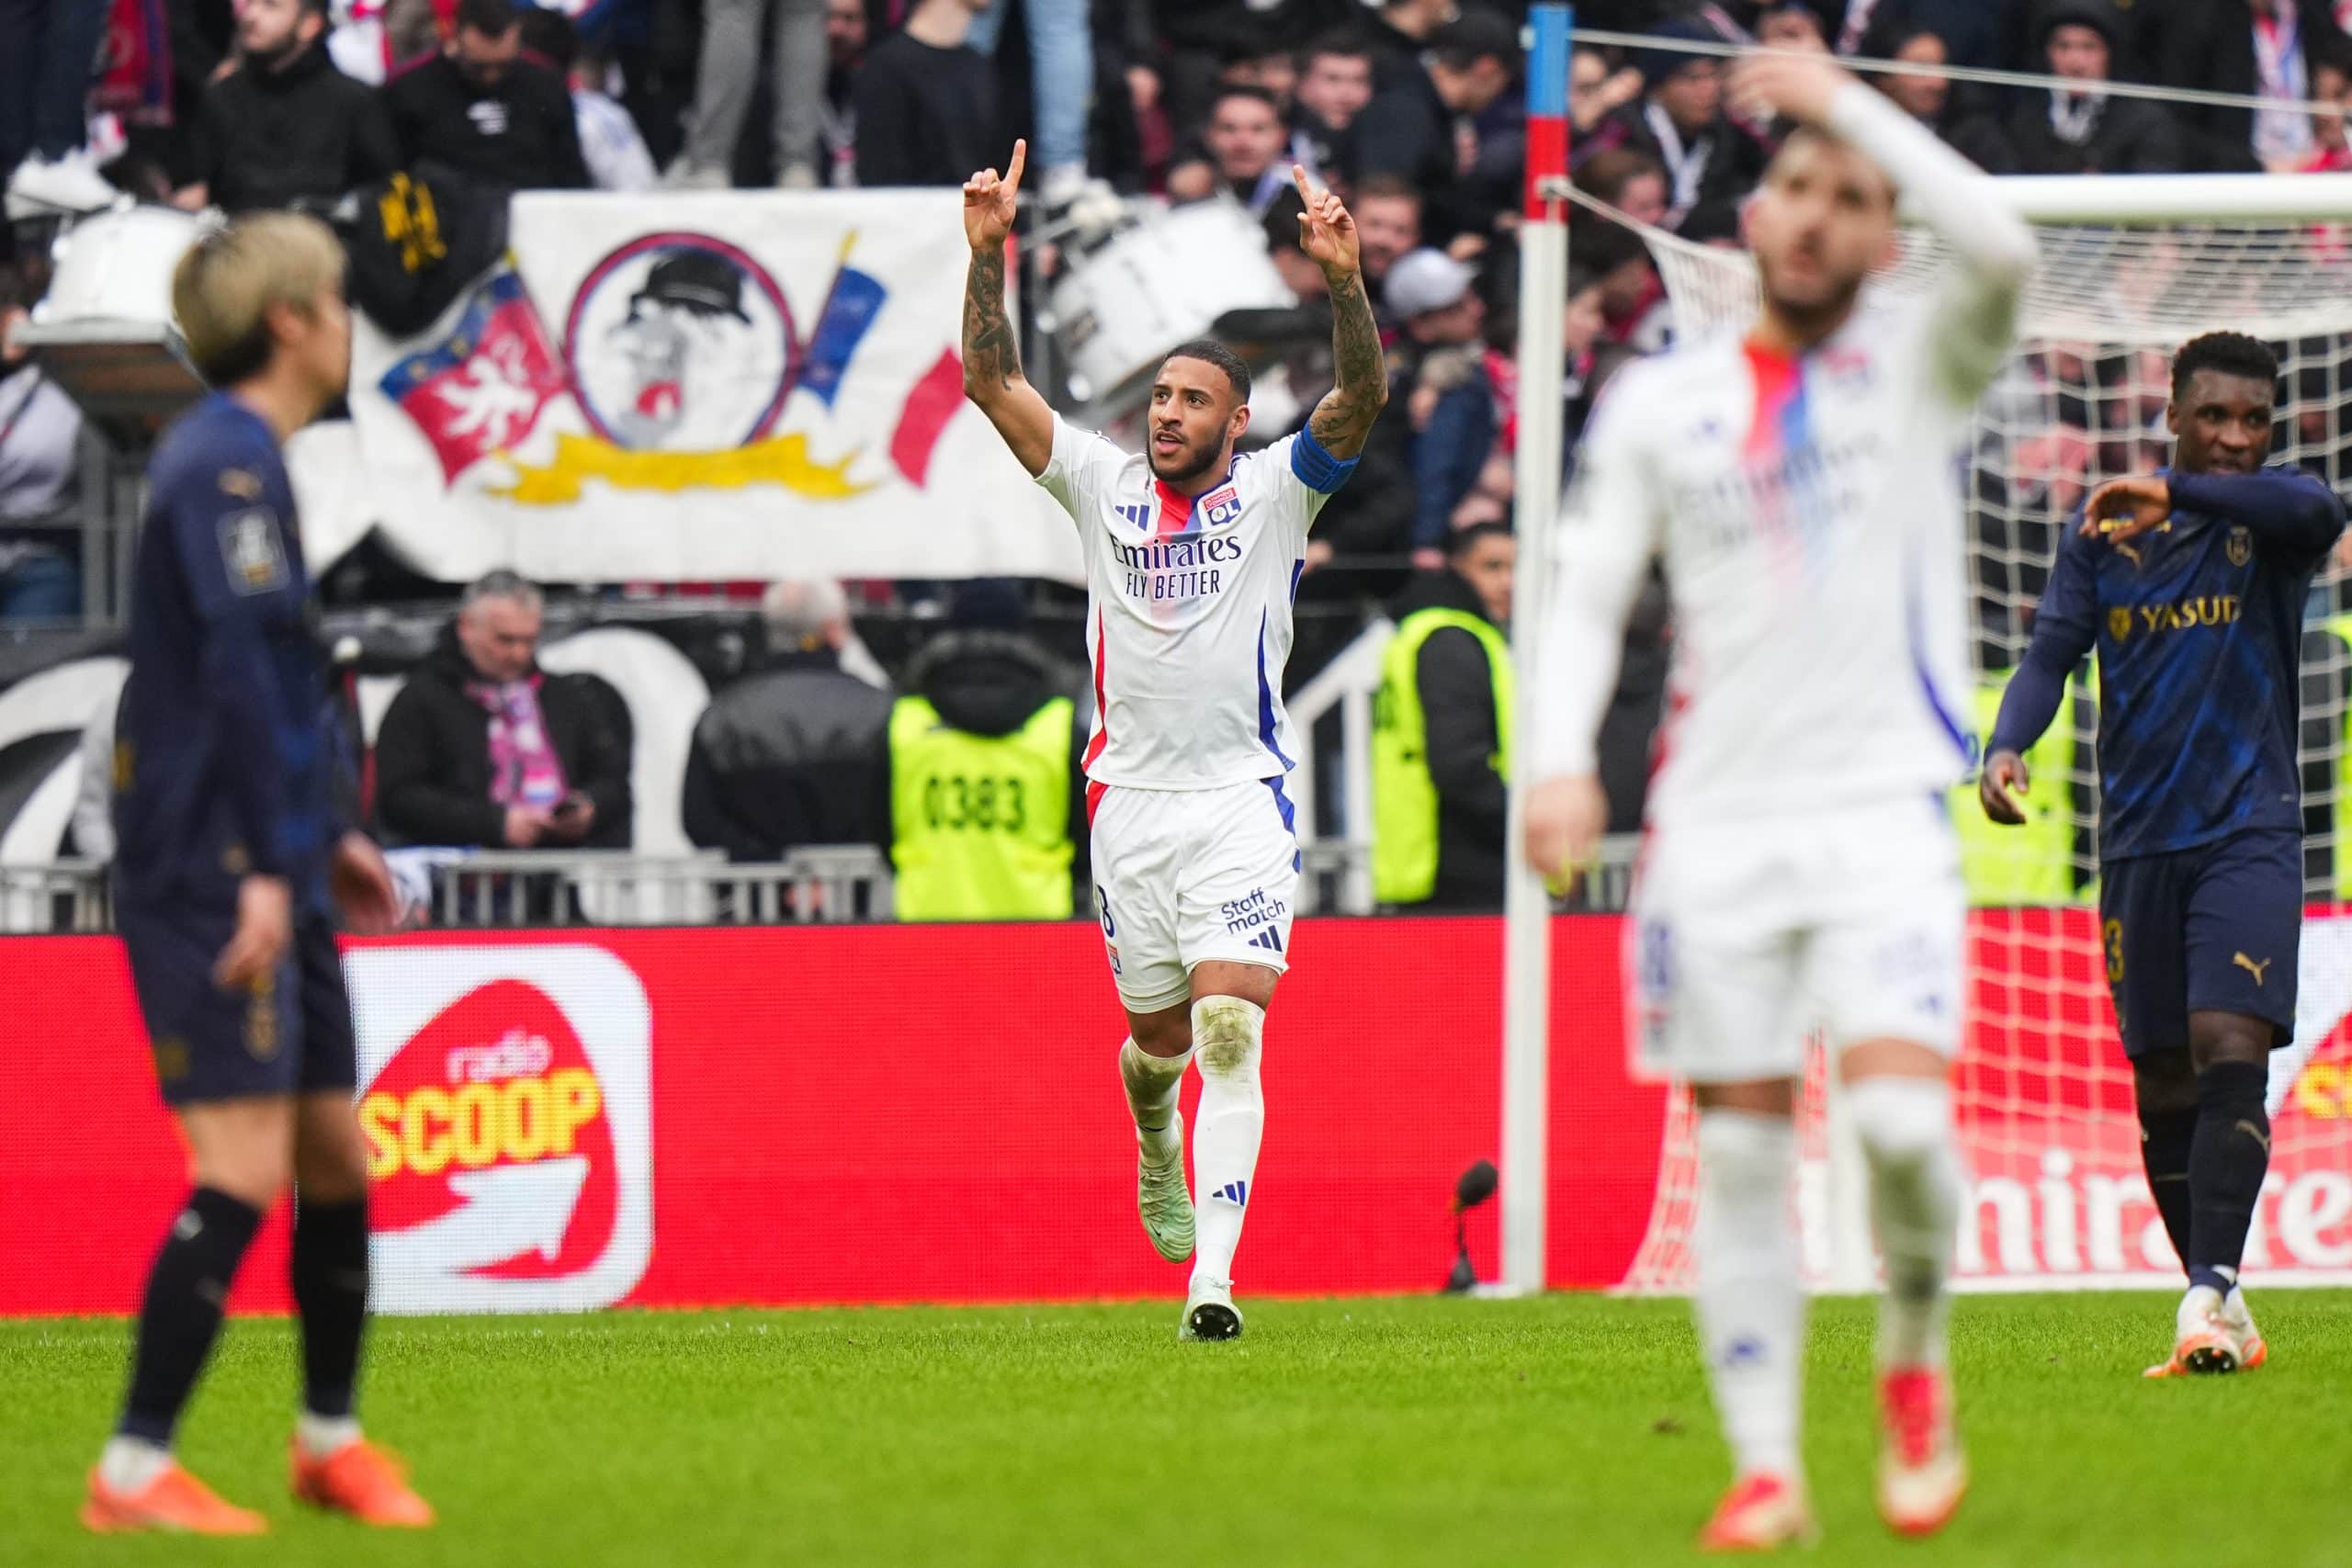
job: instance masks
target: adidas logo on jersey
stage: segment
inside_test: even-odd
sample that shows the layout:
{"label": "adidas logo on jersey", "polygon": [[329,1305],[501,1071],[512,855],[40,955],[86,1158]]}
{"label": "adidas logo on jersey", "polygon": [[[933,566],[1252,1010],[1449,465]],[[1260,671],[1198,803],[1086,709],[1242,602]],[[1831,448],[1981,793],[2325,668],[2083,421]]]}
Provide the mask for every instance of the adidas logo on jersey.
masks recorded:
{"label": "adidas logo on jersey", "polygon": [[1150,530],[1154,523],[1154,508],[1148,503],[1115,505],[1113,509],[1116,515],[1125,522],[1142,530]]}
{"label": "adidas logo on jersey", "polygon": [[1283,945],[1277,929],[1269,927],[1249,941],[1249,945],[1276,952],[1283,952]]}
{"label": "adidas logo on jersey", "polygon": [[1246,1207],[1250,1184],[1245,1181],[1235,1181],[1227,1184],[1216,1190],[1213,1195],[1238,1207]]}

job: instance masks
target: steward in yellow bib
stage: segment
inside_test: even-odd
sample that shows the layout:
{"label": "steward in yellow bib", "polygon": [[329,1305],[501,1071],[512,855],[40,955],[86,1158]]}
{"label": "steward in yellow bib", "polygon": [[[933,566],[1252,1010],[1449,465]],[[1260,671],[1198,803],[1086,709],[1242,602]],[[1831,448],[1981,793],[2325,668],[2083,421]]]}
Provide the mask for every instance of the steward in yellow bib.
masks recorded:
{"label": "steward in yellow bib", "polygon": [[1044,650],[1019,631],[1021,604],[1008,585],[979,581],[958,588],[953,613],[956,627],[933,638],[911,661],[889,725],[889,770],[896,910],[902,921],[1069,919],[1078,905],[1076,890],[1089,886],[1084,860],[1083,780],[1078,767],[1090,719],[1069,693],[1076,688]]}
{"label": "steward in yellow bib", "polygon": [[[2087,801],[2078,800],[2077,781],[2089,778],[2090,758],[2077,755],[2081,738],[2096,734],[2097,712],[2082,675],[2068,682],[2068,699],[2055,721],[2023,755],[2030,792],[2018,799],[2025,814],[2022,824],[2006,825],[1990,820],[1980,802],[1977,769],[1950,792],[1949,810],[1960,839],[1964,883],[1972,907],[2052,906],[2088,901],[2091,887],[2076,888],[2075,865],[2090,863],[2091,854],[2076,855],[2076,823],[2088,818]],[[1975,689],[1973,719],[1980,740],[1991,735],[2012,671],[1983,674]]]}
{"label": "steward in yellow bib", "polygon": [[1503,893],[1512,673],[1505,632],[1510,602],[1516,543],[1505,524],[1485,523],[1456,530],[1448,538],[1448,567],[1415,579],[1393,608],[1398,628],[1384,657],[1383,678],[1375,700],[1373,759],[1374,892],[1382,903],[1422,908],[1499,908]]}

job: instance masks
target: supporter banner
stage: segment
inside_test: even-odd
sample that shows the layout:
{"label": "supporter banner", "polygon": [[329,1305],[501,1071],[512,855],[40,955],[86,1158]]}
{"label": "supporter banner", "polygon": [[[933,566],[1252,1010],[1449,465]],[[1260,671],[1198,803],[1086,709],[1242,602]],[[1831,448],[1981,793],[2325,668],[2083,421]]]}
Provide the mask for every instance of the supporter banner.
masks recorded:
{"label": "supporter banner", "polygon": [[[1113,1063],[1124,1029],[1092,928],[1071,925],[564,931],[426,935],[354,943],[348,956],[360,1043],[360,1112],[373,1157],[378,1303],[388,1311],[510,1311],[634,1306],[1177,1297],[1185,1273],[1152,1255],[1135,1220],[1133,1145]],[[1268,1037],[1268,1133],[1240,1267],[1245,1292],[1314,1293],[1433,1290],[1452,1262],[1451,1190],[1464,1168],[1498,1152],[1500,931],[1491,919],[1302,921]],[[2127,1080],[2107,1017],[2093,917],[2076,910],[1979,914],[1975,1028],[1958,1080],[1974,1179],[1960,1267],[1980,1287],[2178,1282],[2141,1177]],[[0,1314],[125,1312],[185,1184],[171,1124],[157,1101],[119,945],[100,937],[10,939],[17,1048],[0,1063]],[[1687,1259],[1690,1150],[1663,1090],[1626,1080],[1617,919],[1556,920],[1548,1277],[1557,1287],[1674,1286]],[[2352,919],[2314,916],[2303,949],[2305,1018],[2273,1078],[2273,1161],[2248,1260],[2262,1283],[2352,1278],[2352,1066],[2341,1021],[2352,1004]],[[240,1310],[284,1309],[284,1213],[274,1215],[233,1296]],[[1473,1213],[1469,1244],[1482,1274],[1497,1267],[1494,1215]]]}
{"label": "supporter banner", "polygon": [[335,444],[341,461],[300,464],[308,533],[325,558],[372,524],[420,570],[458,581],[503,564],[546,581],[705,580],[818,574],[846,576],[1080,575],[1074,532],[961,393],[960,307],[967,254],[954,191],[866,193],[673,194],[526,193],[513,201],[511,254],[415,339],[390,342],[364,320],[356,326],[351,400],[355,442]]}

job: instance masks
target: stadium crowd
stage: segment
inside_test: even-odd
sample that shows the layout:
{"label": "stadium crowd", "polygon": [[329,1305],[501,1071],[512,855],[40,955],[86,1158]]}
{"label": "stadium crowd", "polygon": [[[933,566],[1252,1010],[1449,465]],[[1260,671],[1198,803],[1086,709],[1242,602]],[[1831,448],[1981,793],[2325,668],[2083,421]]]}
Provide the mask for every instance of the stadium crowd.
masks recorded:
{"label": "stadium crowd", "polygon": [[[954,186],[1028,136],[1042,222],[1109,192],[1182,202],[1228,196],[1259,221],[1301,318],[1260,351],[1285,358],[1303,408],[1329,382],[1321,277],[1299,251],[1294,162],[1351,201],[1389,360],[1390,408],[1310,545],[1293,685],[1312,675],[1377,604],[1405,622],[1414,657],[1391,662],[1382,710],[1427,723],[1391,750],[1434,797],[1441,869],[1388,868],[1396,902],[1488,903],[1499,897],[1507,597],[1493,591],[1512,513],[1522,4],[1457,0],[624,0],[548,7],[501,0],[164,0],[98,45],[98,7],[77,0],[0,0],[0,156],[12,219],[95,209],[123,192],[187,208],[328,207],[402,170],[440,170],[462,189]],[[1741,209],[1782,130],[1727,103],[1721,61],[1687,46],[1747,40],[1867,58],[2049,73],[2064,88],[1971,88],[1924,73],[1873,77],[1893,102],[1994,173],[2070,174],[2352,169],[2343,117],[2289,106],[2352,102],[2352,0],[1586,0],[1580,24],[1648,34],[1645,47],[1573,56],[1574,181],[1589,198],[1692,242],[1737,246]],[[499,795],[472,719],[527,686],[484,667],[467,618],[523,606],[511,592],[469,604],[387,738],[379,807],[400,836],[494,844],[608,842],[623,817],[564,746],[594,746],[588,716],[545,712],[560,795]],[[2017,370],[1995,400],[2055,413],[2000,455],[1998,493],[1980,494],[1979,617],[1988,668],[2011,656],[2060,521],[2091,477],[2142,462],[2164,380],[2154,358],[2063,358]],[[0,367],[0,618],[60,615],[73,607],[73,409],[13,353]],[[1601,220],[1577,225],[1564,337],[1569,443],[1614,368],[1663,343],[1670,328],[1663,284],[1637,230]],[[743,855],[797,840],[845,790],[840,777],[781,808],[769,787],[776,746],[729,692],[703,721],[686,796],[697,840]],[[890,708],[839,691],[830,603],[770,605],[770,625],[788,647],[756,705],[804,703],[833,734],[796,736],[787,750],[870,761],[891,729]],[[1656,606],[1635,615],[1603,761],[1615,828],[1635,825],[1671,632]],[[993,647],[994,723],[1029,720],[1057,682],[1035,659]],[[2113,97],[2109,81],[2217,89],[2278,101],[2261,111]],[[0,254],[0,317],[40,293],[40,256]],[[926,653],[900,682],[948,713],[947,660]],[[975,608],[956,634],[1013,636],[1000,615]],[[888,840],[885,826],[860,818],[841,837]],[[2346,432],[2303,433],[2332,452]]]}

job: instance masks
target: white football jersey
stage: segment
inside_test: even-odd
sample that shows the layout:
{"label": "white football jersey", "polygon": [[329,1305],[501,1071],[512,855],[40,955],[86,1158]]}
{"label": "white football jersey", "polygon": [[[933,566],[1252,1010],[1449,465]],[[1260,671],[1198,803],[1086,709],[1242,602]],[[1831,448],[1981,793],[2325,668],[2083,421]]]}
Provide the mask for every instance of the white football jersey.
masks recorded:
{"label": "white football jersey", "polygon": [[[1962,527],[1956,469],[1974,385],[2003,344],[1972,344],[1961,366],[1943,348],[1957,323],[1915,308],[1867,307],[1826,342],[1795,359],[1769,354],[1727,333],[1625,367],[1606,392],[1584,443],[1562,531],[1562,610],[1623,608],[1653,556],[1662,558],[1671,592],[1676,637],[1667,712],[1656,743],[1647,818],[1656,826],[1941,792],[1964,773],[1970,750]],[[1589,626],[1547,627],[1545,666],[1564,687],[1589,686],[1590,671],[1560,669],[1553,656],[1614,668],[1620,612],[1599,644]],[[1544,772],[1590,772],[1594,709],[1566,719],[1584,735],[1544,734]],[[1569,705],[1592,706],[1579,688]]]}
{"label": "white football jersey", "polygon": [[1354,464],[1336,462],[1303,435],[1288,436],[1256,453],[1237,455],[1223,482],[1192,500],[1159,483],[1142,456],[1126,454],[1098,434],[1075,429],[1056,415],[1051,459],[1036,480],[1069,512],[1080,527],[1089,590],[1087,639],[1095,693],[1094,728],[1084,758],[1088,779],[1105,785],[1196,790],[1279,776],[1292,770],[1300,753],[1282,697],[1283,671],[1293,641],[1293,605],[1312,520]]}

